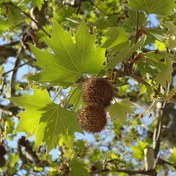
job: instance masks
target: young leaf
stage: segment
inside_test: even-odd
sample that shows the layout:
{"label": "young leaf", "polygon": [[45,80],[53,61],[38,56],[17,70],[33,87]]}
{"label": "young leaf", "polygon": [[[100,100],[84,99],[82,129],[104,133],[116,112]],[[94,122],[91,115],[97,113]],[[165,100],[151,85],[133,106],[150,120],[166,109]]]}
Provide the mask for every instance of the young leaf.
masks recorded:
{"label": "young leaf", "polygon": [[147,145],[147,143],[140,140],[138,140],[138,145],[136,146],[131,146],[131,148],[133,151],[133,157],[137,159],[139,159],[139,160],[144,158],[144,149]]}
{"label": "young leaf", "polygon": [[127,99],[122,100],[124,101],[118,102],[116,103],[111,105],[108,109],[108,111],[112,120],[116,120],[117,118],[122,124],[126,119],[126,114],[129,113],[133,113],[133,110],[132,109],[134,105]]}
{"label": "young leaf", "polygon": [[105,60],[105,49],[101,48],[95,48],[94,46],[95,40],[95,36],[89,34],[86,25],[83,21],[80,26],[78,31],[75,36],[75,42],[73,42],[71,35],[67,32],[55,21],[53,21],[53,26],[52,35],[51,39],[46,39],[47,45],[52,49],[53,53],[52,55],[49,51],[45,50],[42,51],[31,45],[30,44],[31,49],[37,60],[36,64],[44,69],[43,71],[33,77],[36,80],[43,82],[57,82],[61,84],[68,83],[72,83],[79,79],[85,72],[91,74],[96,74],[100,72],[104,68],[103,64]]}
{"label": "young leaf", "polygon": [[175,164],[176,164],[176,148],[175,146],[172,152],[170,158],[169,156],[169,161]]}
{"label": "young leaf", "polygon": [[82,132],[82,131],[76,120],[76,116],[75,112],[67,110],[51,102],[47,91],[46,90],[42,90],[35,88],[34,91],[34,95],[25,95],[22,97],[14,97],[9,99],[18,105],[23,107],[27,110],[18,114],[21,118],[18,124],[16,131],[19,132],[26,132],[28,136],[35,135],[35,142],[37,149],[42,143],[46,143],[47,149],[49,151],[57,146],[59,140],[59,136],[60,134],[67,135],[71,135],[75,133],[73,132]]}
{"label": "young leaf", "polygon": [[129,0],[129,2],[128,7],[129,7],[135,10],[139,10],[144,11],[148,14],[149,14],[153,13],[161,16],[166,16],[172,14],[172,10],[176,7],[175,4],[175,0],[156,0],[158,1],[154,0],[143,0],[145,1],[137,0]]}

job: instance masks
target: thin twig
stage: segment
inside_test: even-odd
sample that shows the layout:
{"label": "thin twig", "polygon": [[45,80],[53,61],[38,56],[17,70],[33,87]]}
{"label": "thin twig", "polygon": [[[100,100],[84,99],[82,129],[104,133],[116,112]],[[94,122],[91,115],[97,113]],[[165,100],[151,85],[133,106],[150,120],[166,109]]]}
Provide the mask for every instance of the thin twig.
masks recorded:
{"label": "thin twig", "polygon": [[138,40],[139,36],[138,37],[139,25],[139,11],[137,9],[136,14],[136,31],[135,40],[135,44]]}
{"label": "thin twig", "polygon": [[4,94],[3,93],[4,87],[6,83],[6,79],[4,75],[1,79],[2,81],[1,80],[2,83],[1,84],[0,95]]}
{"label": "thin twig", "polygon": [[[11,94],[12,96],[15,92],[15,89],[14,89],[16,77],[18,67],[20,63],[21,58],[22,56],[20,55],[22,55],[24,50],[22,49],[24,48],[20,47],[17,53],[16,58],[16,59],[13,70],[10,83],[11,90]],[[14,69],[15,68],[17,69]]]}
{"label": "thin twig", "polygon": [[19,68],[32,62],[33,61],[35,60],[33,58],[24,63],[15,67],[12,69],[8,71],[3,73],[1,76],[3,77],[13,71],[18,69]]}
{"label": "thin twig", "polygon": [[130,77],[134,79],[140,83],[141,83],[147,86],[151,86],[151,85],[141,78],[141,77],[134,73],[132,73],[131,72]]}
{"label": "thin twig", "polygon": [[54,102],[62,90],[62,88],[60,86],[59,88],[54,98],[53,97],[53,102]]}
{"label": "thin twig", "polygon": [[147,170],[135,170],[137,171],[133,170],[119,169],[109,170],[111,169],[101,169],[103,170],[98,170],[91,173],[93,174],[106,172],[110,173],[111,172],[120,172],[125,173],[131,175],[143,174],[146,175],[155,175],[156,173],[156,171],[154,169],[146,171]]}
{"label": "thin twig", "polygon": [[78,5],[77,3],[78,6],[76,14],[79,14],[81,7],[83,1],[82,0],[78,0]]}
{"label": "thin twig", "polygon": [[17,9],[21,12],[27,17],[31,19],[38,27],[40,29],[49,37],[51,37],[49,33],[48,35],[48,33],[38,22],[27,13],[11,2],[9,4],[16,8]]}

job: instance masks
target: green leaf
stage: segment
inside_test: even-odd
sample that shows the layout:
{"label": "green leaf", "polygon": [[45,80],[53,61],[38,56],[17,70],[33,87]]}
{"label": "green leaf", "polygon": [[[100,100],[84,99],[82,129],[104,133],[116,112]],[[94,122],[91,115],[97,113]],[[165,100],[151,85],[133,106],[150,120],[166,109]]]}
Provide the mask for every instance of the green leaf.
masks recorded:
{"label": "green leaf", "polygon": [[130,57],[134,51],[135,51],[141,47],[144,43],[146,38],[146,36],[142,36],[138,41],[137,43],[131,46],[129,45],[131,44],[129,44],[121,50],[119,52],[117,55],[111,57],[110,60],[107,65],[108,68],[113,68],[118,64],[123,61],[129,58],[130,58]]}
{"label": "green leaf", "polygon": [[171,83],[172,76],[171,74],[173,70],[172,64],[172,60],[168,55],[166,52],[160,52],[157,54],[155,54],[151,52],[150,52],[146,54],[147,59],[152,61],[152,65],[156,68],[157,72],[158,72],[156,76],[156,84],[159,85],[159,84],[164,87],[166,87],[166,83]]}
{"label": "green leaf", "polygon": [[38,74],[34,76],[34,79],[42,82],[57,82],[61,84],[68,83],[72,83],[78,80],[84,73],[95,74],[99,73],[104,68],[103,64],[105,60],[105,49],[99,48],[94,47],[95,40],[95,36],[89,34],[86,25],[83,21],[80,26],[78,31],[75,36],[75,41],[74,43],[71,34],[67,32],[55,21],[53,21],[53,28],[52,35],[51,39],[46,39],[47,45],[53,50],[53,54],[46,50],[40,50],[30,44],[31,49],[37,60],[36,64],[44,69],[43,71]]}
{"label": "green leaf", "polygon": [[168,37],[168,38],[165,43],[166,43],[167,48],[169,49],[176,48],[176,37],[175,36],[172,36]]}
{"label": "green leaf", "polygon": [[61,135],[59,141],[59,146],[63,146],[64,143],[70,150],[73,150],[74,142],[74,135]]}
{"label": "green leaf", "polygon": [[31,5],[33,8],[38,7],[38,8],[40,11],[44,2],[44,0],[32,0]]}
{"label": "green leaf", "polygon": [[134,104],[127,99],[125,99],[120,102],[116,102],[118,103],[113,104],[109,107],[107,111],[108,111],[112,120],[116,120],[117,118],[122,124],[126,119],[127,112],[128,113],[133,113],[133,108]]}
{"label": "green leaf", "polygon": [[145,16],[144,12],[140,11],[139,10],[138,15],[135,10],[133,10],[129,9],[129,15],[128,13],[129,17],[127,20],[129,20],[129,23],[133,26],[131,27],[136,26],[136,19],[138,18],[139,21],[138,22],[140,26],[144,26],[146,22],[146,14]]}
{"label": "green leaf", "polygon": [[34,89],[34,94],[32,95],[25,95],[21,97],[13,97],[9,99],[14,102],[16,104],[24,108],[26,110],[22,112],[21,112],[18,114],[17,114],[20,118],[20,120],[17,126],[16,131],[17,132],[26,132],[28,136],[30,136],[34,134],[38,125],[39,121],[41,116],[44,111],[40,108],[47,106],[47,104],[53,103],[52,102],[48,94],[47,90],[42,90],[35,88]]}
{"label": "green leaf", "polygon": [[0,17],[0,34],[4,32],[9,29],[10,25],[8,21]]}
{"label": "green leaf", "polygon": [[158,86],[159,84],[164,87],[166,88],[167,83],[168,83],[170,84],[172,80],[172,76],[171,74],[173,70],[172,63],[172,59],[170,58],[166,58],[164,62],[164,64],[161,70],[157,75],[156,78],[156,82]]}
{"label": "green leaf", "polygon": [[154,13],[155,14],[162,16],[166,16],[171,14],[174,12],[172,12],[175,7],[176,7],[175,2],[175,0],[156,0],[158,1],[154,0],[143,0],[145,1],[137,0],[129,0],[128,7],[133,9],[135,10],[139,10],[144,11],[148,14]]}
{"label": "green leaf", "polygon": [[74,157],[71,162],[71,169],[70,176],[89,176],[90,175],[87,170],[86,171],[85,164],[79,159]]}
{"label": "green leaf", "polygon": [[[68,132],[68,135],[74,134],[76,131],[81,133],[82,131],[76,120],[76,113],[72,111],[67,110],[63,108],[58,105],[51,103],[53,104],[48,104],[46,107],[42,108],[45,112],[42,115],[40,119],[39,126],[40,129],[36,131],[36,135],[42,136],[43,133],[43,142],[46,142],[46,144],[48,151],[49,151],[57,146],[59,139],[59,134],[67,134]],[[41,129],[40,127],[41,124]]]}
{"label": "green leaf", "polygon": [[147,35],[148,33],[147,38],[147,42],[150,44],[154,43],[156,39],[162,42],[164,42],[166,38],[165,35],[164,31],[161,30],[157,28],[151,28],[147,29]]}
{"label": "green leaf", "polygon": [[165,51],[166,49],[166,47],[164,43],[157,40],[155,42],[155,49],[162,51]]}
{"label": "green leaf", "polygon": [[115,46],[128,41],[128,37],[124,29],[125,28],[119,27],[115,27],[111,29],[104,35],[108,38],[102,46],[104,48],[111,48]]}
{"label": "green leaf", "polygon": [[102,153],[99,149],[95,148],[92,153],[91,156],[92,161],[96,162],[100,161],[101,158],[103,154]]}
{"label": "green leaf", "polygon": [[176,164],[176,148],[175,146],[172,152],[170,158],[169,156],[169,161],[175,164]]}
{"label": "green leaf", "polygon": [[137,147],[139,146],[132,146],[129,148],[131,148],[133,152],[132,156],[137,159],[139,159],[137,160],[143,159],[143,154],[144,156],[143,151],[142,151]]}
{"label": "green leaf", "polygon": [[34,90],[34,94],[32,95],[25,95],[22,97],[16,97],[10,98],[10,100],[26,109],[26,110],[18,114],[21,118],[18,124],[16,131],[19,132],[26,132],[28,136],[34,135],[35,137],[35,144],[37,148],[41,145],[41,144],[46,143],[47,149],[49,151],[57,146],[59,140],[59,136],[60,134],[67,135],[73,135],[75,131],[79,132],[83,132],[82,131],[76,120],[76,113],[65,109],[56,104],[52,103],[49,96],[47,91],[46,90],[42,90],[35,88]]}
{"label": "green leaf", "polygon": [[144,150],[147,145],[147,143],[140,140],[138,140],[138,145],[136,146],[131,146],[130,148],[132,149],[133,153],[133,155],[132,155],[134,158],[139,159],[139,160],[144,158]]}
{"label": "green leaf", "polygon": [[166,20],[165,25],[167,28],[169,33],[173,34],[171,35],[176,35],[176,26],[174,22],[175,21],[167,21]]}
{"label": "green leaf", "polygon": [[21,20],[24,20],[24,16],[21,14],[19,10],[12,6],[9,6],[8,13],[8,21],[9,23],[14,24],[20,23]]}

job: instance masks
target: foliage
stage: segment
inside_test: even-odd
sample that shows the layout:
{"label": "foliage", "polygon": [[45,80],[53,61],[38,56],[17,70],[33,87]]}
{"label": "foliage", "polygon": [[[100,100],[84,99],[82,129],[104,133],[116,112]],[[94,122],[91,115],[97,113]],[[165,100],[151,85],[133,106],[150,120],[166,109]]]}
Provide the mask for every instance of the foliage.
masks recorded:
{"label": "foliage", "polygon": [[[169,130],[176,121],[173,116],[175,109],[174,105],[169,106],[170,102],[175,104],[175,77],[176,73],[175,64],[175,31],[176,27],[175,22],[175,0],[147,0],[143,1],[135,0],[106,0],[102,1],[96,0],[61,0],[57,1],[33,0],[0,0],[0,32],[1,36],[0,55],[0,72],[1,76],[0,89],[0,128],[0,148],[0,175],[69,175],[73,176],[100,175],[126,175],[141,174],[148,175],[157,173],[161,175],[171,174],[175,172],[176,150],[175,130]],[[106,126],[100,133],[91,134],[83,132],[75,116],[81,107],[87,106],[83,103],[81,88],[86,79],[93,76],[105,78],[112,83],[114,91],[114,98],[106,109],[108,122]],[[156,166],[150,170],[146,170],[147,154],[143,151],[148,147],[152,147],[155,155]],[[167,110],[167,106],[172,108]]]}

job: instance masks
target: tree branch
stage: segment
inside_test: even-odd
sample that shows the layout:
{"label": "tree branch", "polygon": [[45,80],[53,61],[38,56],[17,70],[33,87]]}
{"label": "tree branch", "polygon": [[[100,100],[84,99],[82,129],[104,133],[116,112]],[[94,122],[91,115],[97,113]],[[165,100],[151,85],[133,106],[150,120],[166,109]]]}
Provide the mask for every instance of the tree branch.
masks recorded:
{"label": "tree branch", "polygon": [[17,70],[17,69],[20,63],[20,58],[22,57],[20,57],[23,52],[23,48],[21,47],[20,47],[17,54],[16,59],[14,66],[13,73],[12,74],[10,83],[11,93],[10,95],[14,95],[15,93],[15,88],[14,90],[15,85]]}
{"label": "tree branch", "polygon": [[176,164],[172,163],[169,161],[162,158],[159,158],[158,163],[159,164],[166,164],[174,168],[175,170],[176,168]]}
{"label": "tree branch", "polygon": [[16,56],[18,50],[15,48],[13,48],[13,46],[20,43],[20,41],[16,41],[14,42],[13,42],[6,44],[0,46],[0,64],[3,64],[6,60],[8,57],[12,56],[12,57]]}
{"label": "tree branch", "polygon": [[[162,129],[163,121],[163,116],[164,110],[167,104],[167,99],[165,99],[165,101],[163,103],[161,109],[160,107],[158,122],[154,132],[153,139],[153,147],[155,155],[155,158],[157,158],[158,153],[160,149],[160,141]],[[169,93],[170,87],[170,84],[168,84],[167,88],[166,97]]]}
{"label": "tree branch", "polygon": [[141,77],[134,73],[132,73],[131,72],[130,77],[134,79],[140,83],[141,83],[147,86],[151,86],[151,85],[141,78]]}

